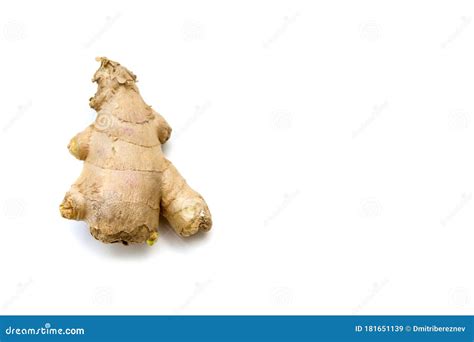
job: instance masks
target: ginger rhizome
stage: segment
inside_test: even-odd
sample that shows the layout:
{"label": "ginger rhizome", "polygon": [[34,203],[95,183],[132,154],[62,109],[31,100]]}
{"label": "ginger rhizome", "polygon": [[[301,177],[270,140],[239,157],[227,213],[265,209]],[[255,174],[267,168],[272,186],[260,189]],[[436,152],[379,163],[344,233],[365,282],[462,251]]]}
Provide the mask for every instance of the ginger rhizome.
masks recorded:
{"label": "ginger rhizome", "polygon": [[191,188],[170,161],[164,157],[161,146],[170,138],[171,128],[162,116],[145,103],[140,94],[136,85],[136,76],[118,63],[105,58],[98,58],[101,64],[92,81],[98,83],[98,89],[94,97],[90,99],[90,106],[98,112],[95,122],[71,139],[68,148],[72,155],[84,162],[82,174],[67,193],[60,207],[61,215],[67,219],[82,220],[88,224],[92,235],[98,240],[108,243],[121,242],[125,244],[146,242],[151,246],[157,238],[160,213],[166,218],[176,233],[183,237],[190,236],[200,231],[208,231],[212,225],[211,215],[207,205],[202,196]]}

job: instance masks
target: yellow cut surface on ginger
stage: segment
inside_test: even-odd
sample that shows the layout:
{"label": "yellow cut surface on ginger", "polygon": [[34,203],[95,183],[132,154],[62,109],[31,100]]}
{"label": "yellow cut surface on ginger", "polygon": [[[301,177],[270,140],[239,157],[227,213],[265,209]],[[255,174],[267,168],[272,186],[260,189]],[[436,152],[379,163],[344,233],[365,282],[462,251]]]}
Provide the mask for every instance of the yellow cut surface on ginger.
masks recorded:
{"label": "yellow cut surface on ginger", "polygon": [[97,59],[101,64],[92,80],[98,84],[97,93],[90,100],[90,106],[97,111],[97,117],[94,123],[70,140],[68,149],[78,159],[84,161],[82,173],[66,194],[60,208],[61,215],[65,218],[85,221],[89,226],[91,234],[97,239],[106,243],[121,242],[125,244],[145,242],[149,245],[153,245],[157,239],[160,213],[166,218],[176,233],[185,238],[201,231],[208,231],[212,225],[211,215],[207,205],[202,196],[191,188],[170,161],[164,157],[161,146],[170,138],[171,128],[162,116],[144,102],[136,85],[136,76],[118,63],[103,57]]}

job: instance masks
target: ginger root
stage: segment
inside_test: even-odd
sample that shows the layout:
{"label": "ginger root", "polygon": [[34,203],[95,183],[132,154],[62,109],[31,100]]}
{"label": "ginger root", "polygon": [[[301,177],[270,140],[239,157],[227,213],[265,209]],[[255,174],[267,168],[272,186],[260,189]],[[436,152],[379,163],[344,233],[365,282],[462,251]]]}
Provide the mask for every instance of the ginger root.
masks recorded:
{"label": "ginger root", "polygon": [[161,147],[170,137],[171,128],[162,116],[145,103],[140,94],[136,85],[136,76],[117,62],[102,57],[97,59],[101,64],[91,81],[98,83],[98,89],[94,97],[90,99],[90,106],[98,112],[95,122],[71,139],[68,148],[72,155],[84,162],[82,174],[67,193],[60,207],[61,214],[64,218],[85,221],[89,226],[91,234],[97,239],[106,243],[144,243],[152,246],[158,238],[158,228],[160,213],[168,220],[172,228],[182,237],[190,236],[200,231],[208,231],[212,225],[211,215],[207,205],[201,195],[189,187],[185,180],[171,163],[164,157]]}

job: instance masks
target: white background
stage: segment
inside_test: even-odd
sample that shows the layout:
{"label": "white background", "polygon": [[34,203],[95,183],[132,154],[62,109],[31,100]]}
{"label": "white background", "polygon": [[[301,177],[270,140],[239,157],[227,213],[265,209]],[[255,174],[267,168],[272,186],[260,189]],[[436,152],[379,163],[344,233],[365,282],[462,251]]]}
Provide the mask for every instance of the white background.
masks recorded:
{"label": "white background", "polygon": [[[0,230],[0,312],[4,314],[472,314],[474,306],[474,203],[474,95],[474,4],[469,1],[233,1],[173,1],[163,2],[77,1],[13,1],[0,3]],[[213,213],[214,227],[210,233],[186,240],[178,238],[166,227],[161,227],[161,238],[155,247],[104,245],[91,237],[84,223],[61,219],[57,206],[83,167],[65,149],[69,139],[93,121],[96,113],[87,105],[96,88],[90,80],[97,67],[96,56],[106,56],[130,68],[138,77],[143,98],[167,119],[175,131],[164,150],[193,187],[204,195]]]}

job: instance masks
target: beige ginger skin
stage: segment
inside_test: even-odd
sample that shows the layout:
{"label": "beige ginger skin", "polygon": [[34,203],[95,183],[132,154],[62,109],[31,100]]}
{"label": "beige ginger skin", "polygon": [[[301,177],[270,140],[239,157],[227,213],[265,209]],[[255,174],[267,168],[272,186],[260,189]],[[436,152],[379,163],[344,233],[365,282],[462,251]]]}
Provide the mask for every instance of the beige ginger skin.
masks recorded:
{"label": "beige ginger skin", "polygon": [[94,123],[71,139],[68,149],[77,159],[84,161],[82,174],[67,193],[60,207],[61,214],[64,218],[85,221],[89,226],[91,234],[97,239],[106,243],[121,242],[125,244],[146,242],[151,246],[158,237],[158,228],[160,213],[166,218],[176,233],[185,238],[201,231],[208,231],[212,225],[211,215],[207,205],[201,195],[188,186],[184,179],[170,161],[164,157],[161,146],[170,138],[171,128],[162,116],[145,103],[140,94],[136,85],[136,76],[118,63],[103,57],[97,59],[101,64],[92,81],[98,83],[98,89],[94,97],[90,99],[90,106],[97,111],[97,117]]}

